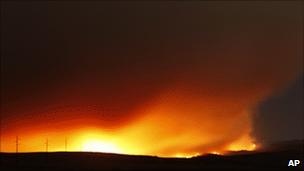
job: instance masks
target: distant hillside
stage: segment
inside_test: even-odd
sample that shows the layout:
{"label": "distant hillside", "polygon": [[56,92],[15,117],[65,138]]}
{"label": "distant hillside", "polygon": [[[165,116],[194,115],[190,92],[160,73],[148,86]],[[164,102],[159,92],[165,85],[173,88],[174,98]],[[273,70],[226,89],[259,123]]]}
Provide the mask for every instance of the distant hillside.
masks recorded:
{"label": "distant hillside", "polygon": [[[21,153],[17,154],[13,153],[1,153],[1,170],[26,170],[31,171],[35,170],[52,171],[65,171],[69,170],[78,171],[118,170],[197,170],[291,170],[287,166],[290,159],[298,159],[304,162],[303,149],[303,142],[297,141],[299,142],[285,142],[280,145],[274,146],[275,148],[258,152],[236,153],[227,156],[211,155],[205,155],[188,159],[180,158],[162,158],[150,156],[138,156],[100,153],[74,152],[35,153]],[[297,168],[299,169],[303,169],[303,165]]]}

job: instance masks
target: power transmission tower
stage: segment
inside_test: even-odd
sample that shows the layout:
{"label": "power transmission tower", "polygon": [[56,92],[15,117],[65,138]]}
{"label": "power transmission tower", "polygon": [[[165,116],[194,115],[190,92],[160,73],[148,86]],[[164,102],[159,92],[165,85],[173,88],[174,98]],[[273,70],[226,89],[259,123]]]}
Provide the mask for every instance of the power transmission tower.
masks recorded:
{"label": "power transmission tower", "polygon": [[2,140],[1,127],[1,122],[0,124],[0,152],[2,152]]}
{"label": "power transmission tower", "polygon": [[16,142],[15,140],[16,144],[16,153],[18,153],[19,147],[19,138],[20,137],[16,136]]}
{"label": "power transmission tower", "polygon": [[48,144],[49,146],[48,142],[48,138],[47,138],[45,143],[46,147],[46,152],[48,152]]}
{"label": "power transmission tower", "polygon": [[67,137],[65,137],[65,153],[67,150]]}

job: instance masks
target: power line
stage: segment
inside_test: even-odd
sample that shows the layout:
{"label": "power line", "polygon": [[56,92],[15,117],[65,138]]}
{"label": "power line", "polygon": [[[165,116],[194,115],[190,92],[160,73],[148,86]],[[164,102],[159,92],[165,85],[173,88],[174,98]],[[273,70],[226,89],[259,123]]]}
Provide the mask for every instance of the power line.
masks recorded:
{"label": "power line", "polygon": [[67,151],[67,137],[65,137],[65,151]]}
{"label": "power line", "polygon": [[46,152],[48,152],[48,144],[49,146],[48,138],[47,138],[45,143],[46,147]]}
{"label": "power line", "polygon": [[20,137],[16,136],[16,153],[18,153],[19,149],[19,138]]}

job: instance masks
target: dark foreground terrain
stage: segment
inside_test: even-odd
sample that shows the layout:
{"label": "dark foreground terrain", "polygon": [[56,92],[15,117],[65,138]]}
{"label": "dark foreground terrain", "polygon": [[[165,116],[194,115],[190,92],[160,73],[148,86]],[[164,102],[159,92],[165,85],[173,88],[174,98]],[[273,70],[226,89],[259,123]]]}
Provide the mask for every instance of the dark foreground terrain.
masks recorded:
{"label": "dark foreground terrain", "polygon": [[[97,153],[75,152],[34,153],[1,153],[1,171],[12,170],[25,170],[60,171],[71,170],[76,171],[119,170],[188,170],[230,170],[228,171],[238,170],[303,170],[303,141],[292,145],[284,143],[259,152],[244,152],[232,153],[226,156],[210,155],[206,155],[187,159],[177,158],[162,158],[147,156],[140,156],[124,155]],[[288,161],[296,159],[301,160],[300,166],[296,167],[288,167]]]}

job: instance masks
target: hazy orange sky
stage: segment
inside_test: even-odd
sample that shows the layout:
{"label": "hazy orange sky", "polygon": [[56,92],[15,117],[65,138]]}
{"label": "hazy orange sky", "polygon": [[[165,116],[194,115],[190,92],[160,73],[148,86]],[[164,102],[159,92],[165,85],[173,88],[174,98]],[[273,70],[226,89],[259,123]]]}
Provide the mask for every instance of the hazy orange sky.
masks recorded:
{"label": "hazy orange sky", "polygon": [[254,137],[258,133],[252,118],[258,107],[266,99],[284,90],[303,74],[303,21],[301,4],[296,2],[237,2],[233,3],[219,2],[198,2],[180,3],[176,2],[152,3],[68,2],[1,2],[3,9],[1,28],[2,51],[1,56],[1,151],[15,152],[15,139],[18,134],[20,151],[44,151],[46,138],[49,142],[49,151],[65,151],[65,139],[70,151],[97,151],[165,156],[189,156],[211,152],[222,152],[228,150],[250,150],[261,143]]}

